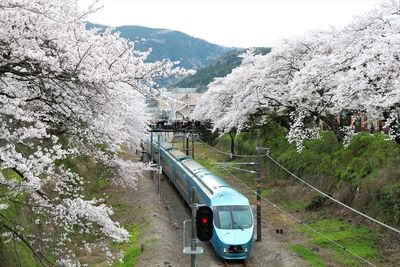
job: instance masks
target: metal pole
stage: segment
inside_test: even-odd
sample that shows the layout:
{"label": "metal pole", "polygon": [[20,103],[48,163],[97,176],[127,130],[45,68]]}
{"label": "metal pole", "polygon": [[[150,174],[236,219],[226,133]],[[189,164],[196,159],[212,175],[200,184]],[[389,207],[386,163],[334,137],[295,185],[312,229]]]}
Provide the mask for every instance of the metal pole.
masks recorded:
{"label": "metal pole", "polygon": [[161,200],[161,186],[160,181],[161,183],[161,173],[160,169],[161,171],[160,165],[161,167],[161,162],[160,145],[160,137],[162,136],[158,135],[157,134],[158,138],[158,191],[160,202]]}
{"label": "metal pole", "polygon": [[194,160],[194,131],[192,128],[191,138],[192,136],[192,157]]}
{"label": "metal pole", "polygon": [[257,196],[256,198],[257,212],[256,216],[257,220],[257,236],[256,240],[257,242],[261,242],[262,241],[261,232],[261,187],[260,162],[260,129],[257,129],[256,150],[257,155],[256,164],[256,190]]}
{"label": "metal pole", "polygon": [[186,155],[189,156],[189,136],[188,132],[185,136],[186,140]]}
{"label": "metal pole", "polygon": [[150,140],[151,138],[150,143],[150,161],[153,162],[153,129],[151,129],[151,135]]}
{"label": "metal pole", "polygon": [[141,150],[140,154],[141,152],[141,157],[140,158],[143,163],[145,159],[144,157],[145,153],[145,152],[143,140],[141,140],[141,145],[140,143]]}
{"label": "metal pole", "polygon": [[182,151],[185,152],[185,142],[186,144],[185,139],[185,135],[183,131],[182,133],[182,138],[183,142]]}
{"label": "metal pole", "polygon": [[[192,220],[191,239],[191,249],[192,251],[196,251],[197,244],[196,241],[196,206],[194,202],[195,196],[195,190],[192,190]],[[195,254],[191,254],[191,267],[195,267]]]}

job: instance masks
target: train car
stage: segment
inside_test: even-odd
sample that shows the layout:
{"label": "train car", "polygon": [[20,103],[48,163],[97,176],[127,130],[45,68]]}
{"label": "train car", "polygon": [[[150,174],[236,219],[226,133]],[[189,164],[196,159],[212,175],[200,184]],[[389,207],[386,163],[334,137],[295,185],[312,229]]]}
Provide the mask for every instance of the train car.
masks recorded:
{"label": "train car", "polygon": [[[149,138],[144,147],[147,152],[152,154],[152,158],[158,162],[159,157],[163,171],[178,190],[189,206],[193,203],[205,204],[213,210],[214,215],[212,245],[217,253],[221,258],[235,260],[248,258],[252,248],[253,242],[254,225],[252,209],[247,198],[233,188],[225,181],[211,172],[188,156],[176,149],[170,144],[164,141],[160,141],[160,149],[158,147],[157,137],[154,133],[153,138]],[[160,155],[157,154],[159,149]]]}

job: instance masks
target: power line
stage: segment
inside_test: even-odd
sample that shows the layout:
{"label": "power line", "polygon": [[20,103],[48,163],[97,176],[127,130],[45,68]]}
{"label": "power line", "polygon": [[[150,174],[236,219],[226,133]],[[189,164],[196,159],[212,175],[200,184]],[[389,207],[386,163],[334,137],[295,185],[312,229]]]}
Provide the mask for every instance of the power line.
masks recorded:
{"label": "power line", "polygon": [[333,201],[342,206],[364,217],[365,218],[378,224],[399,234],[400,234],[400,230],[397,229],[380,221],[369,216],[345,204],[325,193],[305,181],[297,176],[293,173],[283,166],[278,162],[268,155],[265,155],[278,166],[292,176],[317,192]]}
{"label": "power line", "polygon": [[241,184],[250,189],[252,193],[256,193],[255,194],[260,196],[263,200],[289,217],[298,223],[305,226],[307,228],[313,232],[317,234],[333,244],[357,258],[372,266],[376,266],[376,265],[364,258],[348,249],[344,246],[331,239],[325,235],[299,219],[283,209],[263,196],[258,194],[257,193],[257,192],[246,184],[244,183],[237,177],[227,170],[229,174]]}

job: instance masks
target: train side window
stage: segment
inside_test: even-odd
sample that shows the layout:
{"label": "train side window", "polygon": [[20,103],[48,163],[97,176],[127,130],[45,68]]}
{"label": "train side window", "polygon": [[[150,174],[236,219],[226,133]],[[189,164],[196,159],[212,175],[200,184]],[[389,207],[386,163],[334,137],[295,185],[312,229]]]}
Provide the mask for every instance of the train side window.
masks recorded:
{"label": "train side window", "polygon": [[214,223],[217,228],[221,228],[220,225],[220,220],[219,216],[218,209],[217,207],[214,207],[213,212]]}

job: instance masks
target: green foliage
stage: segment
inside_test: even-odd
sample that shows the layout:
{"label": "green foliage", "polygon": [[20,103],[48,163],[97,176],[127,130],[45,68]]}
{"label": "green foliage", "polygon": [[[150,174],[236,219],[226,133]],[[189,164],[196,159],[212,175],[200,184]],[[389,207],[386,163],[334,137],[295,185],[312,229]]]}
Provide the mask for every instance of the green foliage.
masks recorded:
{"label": "green foliage", "polygon": [[314,211],[320,209],[328,198],[324,196],[318,195],[314,196],[313,196],[309,204],[305,207],[307,209],[305,210]]}
{"label": "green foliage", "polygon": [[135,224],[129,228],[129,232],[131,236],[130,239],[130,243],[126,244],[119,245],[118,247],[126,252],[122,262],[115,265],[117,267],[130,267],[135,266],[136,263],[139,256],[141,255],[142,251],[138,243],[138,238],[141,231],[141,227],[139,224]]}
{"label": "green foliage", "polygon": [[326,266],[322,260],[321,259],[319,255],[311,250],[300,244],[295,244],[290,246],[290,249],[296,253],[299,256],[309,263],[311,266],[316,267],[322,267]]}
{"label": "green foliage", "polygon": [[362,183],[362,179],[370,175],[377,176],[379,170],[383,168],[391,168],[397,165],[400,159],[400,148],[394,141],[386,140],[388,138],[382,134],[370,135],[371,134],[362,133],[353,138],[348,149],[342,149],[336,152],[334,156],[339,168],[336,169],[335,176],[342,180],[349,181],[355,186],[360,186]]}
{"label": "green foliage", "polygon": [[[342,221],[331,219],[325,219],[308,225],[321,233],[329,239],[334,241],[343,246],[348,250],[358,255],[371,261],[377,261],[380,257],[375,244],[378,238],[376,232],[373,231],[363,226],[359,226]],[[343,249],[331,243],[332,242],[310,230],[303,225],[300,230],[311,237],[314,244],[328,249],[334,253],[334,259],[339,263],[348,266],[359,266],[362,264],[353,257],[343,251]]]}
{"label": "green foliage", "polygon": [[[1,259],[0,266],[20,266],[35,267],[40,265],[29,248],[21,242],[17,242],[11,241],[6,243],[6,239],[1,236],[1,234],[9,231],[0,223],[0,258]],[[20,205],[16,202],[8,201],[1,198],[0,204],[7,204],[8,208],[0,211],[0,221],[5,224],[11,226],[15,226],[12,224],[24,222],[25,225],[31,225],[30,216],[25,216],[27,212],[22,205]],[[6,179],[11,179],[20,180],[21,178],[15,171],[8,169],[1,171],[5,178]],[[15,198],[16,201],[23,203],[25,198],[22,194]],[[4,191],[4,187],[0,186],[0,195],[3,195]],[[27,228],[23,231],[29,234],[31,229]]]}
{"label": "green foliage", "polygon": [[196,88],[198,92],[203,92],[207,90],[207,85],[213,81],[217,77],[224,77],[228,74],[235,68],[241,64],[241,57],[237,57],[245,51],[241,49],[242,50],[236,50],[230,51],[225,54],[210,65],[206,67],[199,69],[194,75],[186,77],[177,83],[172,86],[176,87],[180,87],[185,88],[185,87]]}
{"label": "green foliage", "polygon": [[4,243],[2,239],[0,239],[0,260],[1,258],[0,266],[4,267],[9,266],[16,266],[33,267],[37,267],[42,266],[36,259],[33,254],[31,250],[21,243],[12,241],[8,243]]}
{"label": "green foliage", "polygon": [[399,225],[400,223],[400,182],[397,183],[389,185],[387,185],[384,187],[378,197],[378,205],[381,210],[386,214],[390,214],[394,221]]}
{"label": "green foliage", "polygon": [[20,181],[22,179],[20,175],[18,173],[11,169],[4,169],[2,170],[1,171],[1,172],[7,181],[8,180],[13,180]]}

